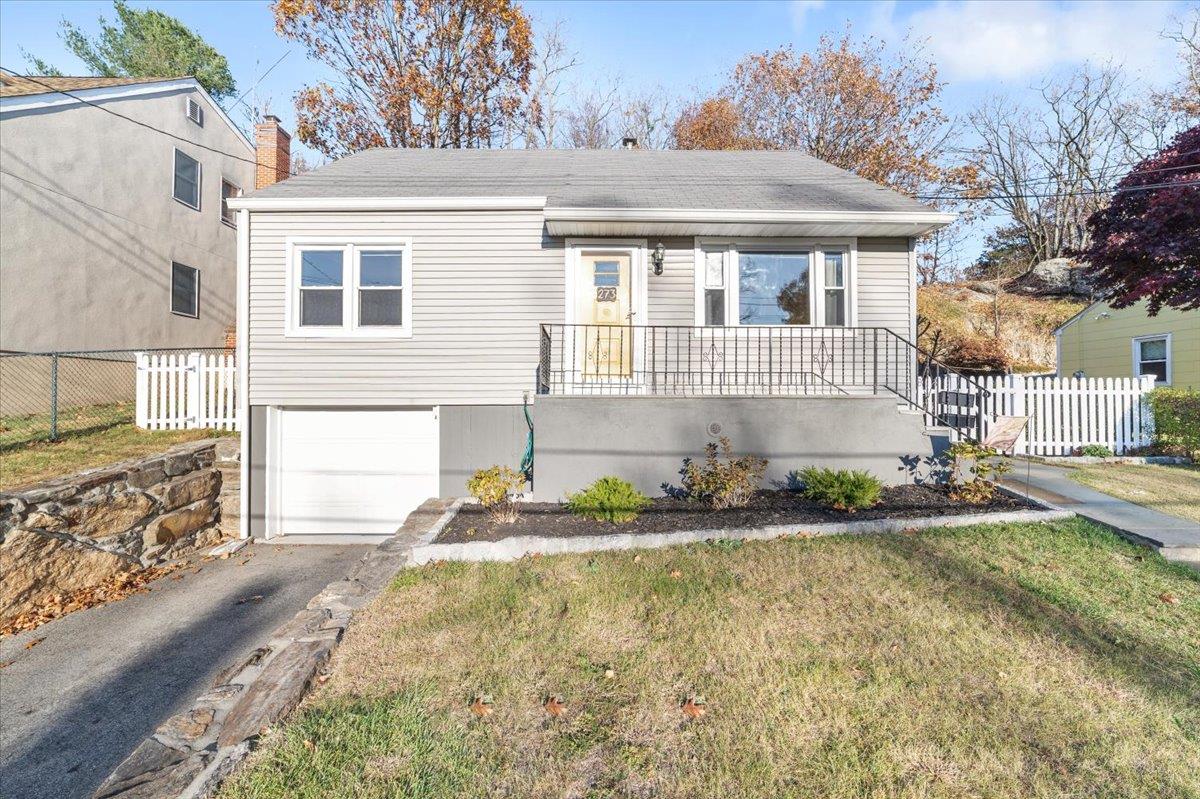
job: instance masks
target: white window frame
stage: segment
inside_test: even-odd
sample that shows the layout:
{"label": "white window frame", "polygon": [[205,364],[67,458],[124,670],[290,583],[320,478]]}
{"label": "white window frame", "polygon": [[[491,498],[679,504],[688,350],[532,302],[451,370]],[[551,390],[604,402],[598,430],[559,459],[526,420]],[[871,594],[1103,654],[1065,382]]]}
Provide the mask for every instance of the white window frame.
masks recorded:
{"label": "white window frame", "polygon": [[[172,189],[171,193],[174,200],[182,205],[197,211],[201,210],[203,178],[203,165],[200,160],[195,158],[178,148],[173,148],[172,161],[172,172],[170,177]],[[194,161],[197,165],[196,194],[196,204],[194,205],[182,199],[175,194],[175,188],[176,162],[179,155],[183,156]]]}
{"label": "white window frame", "polygon": [[1131,344],[1132,368],[1132,375],[1134,379],[1141,379],[1141,365],[1144,361],[1141,357],[1141,343],[1146,341],[1165,340],[1165,350],[1166,378],[1165,382],[1155,384],[1167,386],[1173,385],[1173,361],[1172,334],[1168,332],[1140,336],[1132,338]]}
{"label": "white window frame", "polygon": [[[832,329],[852,328],[858,325],[857,290],[857,238],[752,238],[696,237],[694,247],[694,321],[696,326],[705,326],[705,269],[704,252],[722,249],[726,252],[725,267],[725,327],[792,327],[825,328],[824,299],[824,256],[826,252],[841,252],[845,255],[843,275],[846,311],[845,325],[833,326]],[[809,298],[811,323],[806,325],[744,325],[740,323],[740,257],[741,252],[809,253]]]}
{"label": "white window frame", "polygon": [[226,205],[226,199],[224,196],[224,186],[227,184],[235,189],[237,193],[233,197],[241,197],[243,194],[243,189],[231,180],[222,176],[221,181],[221,221],[225,224],[236,229],[237,212],[228,209]]}
{"label": "white window frame", "polygon": [[[204,107],[198,102],[189,96],[185,98],[185,116],[191,121],[200,127],[204,127]],[[192,113],[193,108],[197,111],[194,117]]]}
{"label": "white window frame", "polygon": [[[200,292],[201,276],[200,269],[172,259],[170,268],[169,293],[169,309],[173,315],[194,319],[198,319],[200,314]],[[195,286],[193,300],[194,313],[187,313],[175,310],[174,303],[174,275],[176,267],[192,270],[195,276]]]}
{"label": "white window frame", "polygon": [[[286,239],[286,255],[285,338],[315,338],[366,339],[386,340],[411,338],[413,333],[412,304],[414,281],[411,237],[382,237],[296,237]],[[322,250],[339,250],[343,252],[343,310],[341,326],[315,327],[301,327],[300,322],[300,252],[305,249]],[[358,322],[358,294],[360,286],[360,267],[358,254],[363,251],[398,250],[402,252],[401,295],[402,324],[398,326],[360,326]]]}

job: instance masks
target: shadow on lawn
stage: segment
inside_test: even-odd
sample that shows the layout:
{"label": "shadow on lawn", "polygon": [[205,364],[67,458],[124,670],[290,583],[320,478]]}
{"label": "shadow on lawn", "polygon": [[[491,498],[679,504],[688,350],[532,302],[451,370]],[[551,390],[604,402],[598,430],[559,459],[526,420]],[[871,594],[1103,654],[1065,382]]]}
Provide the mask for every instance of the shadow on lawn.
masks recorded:
{"label": "shadow on lawn", "polygon": [[1118,674],[1131,684],[1140,685],[1158,698],[1169,700],[1169,704],[1200,708],[1200,664],[1183,654],[1166,649],[1120,622],[1091,619],[1017,584],[1013,578],[991,570],[967,555],[954,555],[934,546],[930,540],[920,537],[886,537],[879,544],[891,548],[915,569],[942,584],[948,597],[966,603],[968,607],[1000,607],[1015,624],[1031,632],[1049,637],[1088,659],[1097,673]]}

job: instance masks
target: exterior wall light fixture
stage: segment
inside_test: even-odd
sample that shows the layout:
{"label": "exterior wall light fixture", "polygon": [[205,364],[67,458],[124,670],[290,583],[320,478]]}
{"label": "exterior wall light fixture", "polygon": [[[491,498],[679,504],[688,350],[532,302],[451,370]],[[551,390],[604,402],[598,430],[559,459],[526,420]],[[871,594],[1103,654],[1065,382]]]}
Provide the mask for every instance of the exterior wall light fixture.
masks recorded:
{"label": "exterior wall light fixture", "polygon": [[665,257],[665,247],[660,240],[657,244],[651,255],[654,275],[659,276],[663,274],[663,265]]}

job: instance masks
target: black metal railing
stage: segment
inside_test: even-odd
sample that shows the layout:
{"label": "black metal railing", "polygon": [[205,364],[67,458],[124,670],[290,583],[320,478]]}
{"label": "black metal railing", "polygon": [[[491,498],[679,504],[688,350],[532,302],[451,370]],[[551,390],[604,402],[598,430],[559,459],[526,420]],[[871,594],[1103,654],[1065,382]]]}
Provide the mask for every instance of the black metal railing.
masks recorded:
{"label": "black metal railing", "polygon": [[[888,328],[738,326],[734,327],[544,324],[540,326],[537,392],[541,394],[592,395],[721,396],[895,395],[912,408],[924,412],[932,421],[977,439],[983,418],[952,412],[972,403],[920,391],[918,375],[928,368],[952,371]],[[966,377],[971,389],[980,392],[974,407],[981,408],[986,389]]]}

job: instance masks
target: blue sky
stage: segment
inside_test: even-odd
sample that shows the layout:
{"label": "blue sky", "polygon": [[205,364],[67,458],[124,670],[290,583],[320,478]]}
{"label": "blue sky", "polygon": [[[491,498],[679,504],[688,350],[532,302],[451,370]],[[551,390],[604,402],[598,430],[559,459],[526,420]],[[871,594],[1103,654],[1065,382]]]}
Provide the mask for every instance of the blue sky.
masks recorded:
{"label": "blue sky", "polygon": [[[856,34],[876,36],[896,44],[908,33],[923,43],[947,84],[942,101],[951,115],[965,114],[980,99],[994,93],[1027,94],[1045,78],[1086,61],[1117,61],[1150,87],[1170,83],[1177,69],[1177,50],[1160,36],[1172,17],[1197,4],[1164,0],[1133,2],[950,2],[835,2],[820,0],[737,2],[527,0],[523,4],[542,26],[560,20],[569,45],[579,59],[573,82],[582,87],[617,79],[632,89],[662,88],[669,94],[692,98],[718,86],[732,64],[745,54],[791,44],[798,50],[812,49],[821,33],[840,34],[848,21]],[[267,0],[169,0],[149,3],[133,0],[132,6],[155,6],[181,19],[227,56],[240,91],[251,87],[264,70],[286,52],[288,57],[254,90],[258,98],[270,98],[271,109],[291,127],[293,93],[322,74],[320,66],[307,61],[301,48],[276,36]],[[67,73],[85,74],[81,63],[66,53],[58,37],[58,21],[63,17],[94,31],[98,16],[113,17],[110,1],[41,2],[33,0],[0,0],[0,66],[19,72],[27,69],[20,47],[43,58]],[[244,115],[234,110],[233,118],[244,122]]]}

